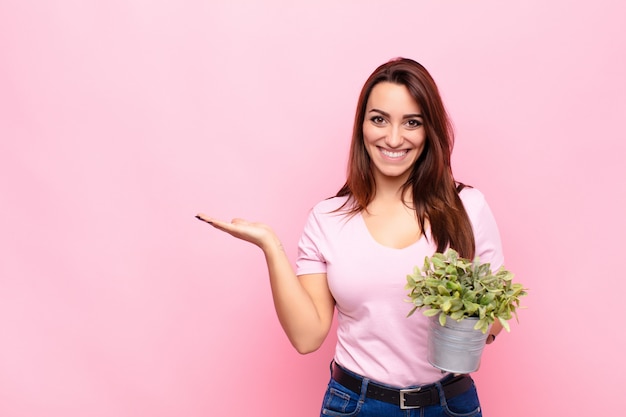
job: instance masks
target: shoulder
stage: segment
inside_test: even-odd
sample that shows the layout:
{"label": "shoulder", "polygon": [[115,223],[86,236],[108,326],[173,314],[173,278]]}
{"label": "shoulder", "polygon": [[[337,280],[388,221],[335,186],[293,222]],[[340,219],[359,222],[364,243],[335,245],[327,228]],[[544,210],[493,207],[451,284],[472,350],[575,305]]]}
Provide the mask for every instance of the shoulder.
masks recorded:
{"label": "shoulder", "polygon": [[476,246],[476,256],[483,262],[490,263],[494,270],[504,264],[504,259],[499,231],[496,221],[484,195],[478,189],[466,187],[459,194],[472,224]]}
{"label": "shoulder", "polygon": [[342,224],[344,220],[349,218],[346,214],[350,207],[349,197],[346,196],[342,197],[332,197],[318,202],[310,211],[308,217],[307,225],[320,230],[337,227]]}
{"label": "shoulder", "polygon": [[330,240],[332,236],[336,236],[342,229],[343,219],[346,219],[344,207],[348,207],[349,202],[347,197],[334,197],[321,201],[310,209],[301,240],[301,247],[307,243],[319,247]]}
{"label": "shoulder", "polygon": [[324,217],[329,216],[333,216],[340,215],[346,211],[345,209],[349,209],[348,196],[343,196],[341,197],[332,197],[321,201],[316,204],[312,209],[312,211],[315,215]]}
{"label": "shoulder", "polygon": [[468,215],[475,227],[477,223],[484,221],[485,216],[491,217],[491,213],[490,208],[483,193],[478,189],[470,187],[466,187],[458,194]]}
{"label": "shoulder", "polygon": [[467,186],[463,188],[459,194],[459,196],[465,207],[469,211],[473,209],[476,210],[476,209],[480,210],[486,203],[485,195],[478,189],[471,187]]}

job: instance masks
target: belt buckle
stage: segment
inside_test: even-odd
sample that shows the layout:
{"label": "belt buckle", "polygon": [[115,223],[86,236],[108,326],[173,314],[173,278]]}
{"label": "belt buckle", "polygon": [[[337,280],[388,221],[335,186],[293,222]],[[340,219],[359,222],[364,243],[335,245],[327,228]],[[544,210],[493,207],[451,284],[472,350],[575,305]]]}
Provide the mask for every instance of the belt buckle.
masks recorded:
{"label": "belt buckle", "polygon": [[408,394],[420,392],[422,388],[418,387],[419,388],[407,389],[401,389],[399,390],[400,398],[400,409],[414,409],[421,408],[421,406],[420,405],[410,406],[405,405],[405,394]]}

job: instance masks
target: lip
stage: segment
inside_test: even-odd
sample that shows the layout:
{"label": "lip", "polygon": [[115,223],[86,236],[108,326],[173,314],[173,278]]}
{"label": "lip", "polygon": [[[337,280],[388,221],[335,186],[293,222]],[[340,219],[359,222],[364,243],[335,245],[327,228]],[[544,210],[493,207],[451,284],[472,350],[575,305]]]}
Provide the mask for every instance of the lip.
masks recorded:
{"label": "lip", "polygon": [[379,151],[383,158],[394,161],[396,161],[404,159],[408,154],[410,150],[408,149],[395,150],[391,150],[380,147],[378,147]]}

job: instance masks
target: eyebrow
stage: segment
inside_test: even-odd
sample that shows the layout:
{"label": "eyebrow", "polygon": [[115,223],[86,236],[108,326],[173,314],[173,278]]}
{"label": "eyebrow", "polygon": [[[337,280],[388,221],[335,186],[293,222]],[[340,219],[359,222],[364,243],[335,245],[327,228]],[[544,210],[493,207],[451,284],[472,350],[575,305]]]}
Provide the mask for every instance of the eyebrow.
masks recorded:
{"label": "eyebrow", "polygon": [[[379,113],[384,116],[386,117],[390,117],[390,114],[384,111],[377,109],[374,108],[374,109],[369,110],[368,114],[369,113],[374,112]],[[422,114],[408,114],[403,116],[403,119],[414,118],[423,118]]]}

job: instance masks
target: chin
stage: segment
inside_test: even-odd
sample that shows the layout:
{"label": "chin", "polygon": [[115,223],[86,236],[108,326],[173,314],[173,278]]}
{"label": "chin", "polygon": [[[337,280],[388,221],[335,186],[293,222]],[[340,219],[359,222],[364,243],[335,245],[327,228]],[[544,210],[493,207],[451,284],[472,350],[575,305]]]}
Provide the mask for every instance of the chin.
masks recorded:
{"label": "chin", "polygon": [[382,175],[383,176],[390,179],[403,177],[404,178],[408,177],[408,176],[410,172],[409,168],[404,170],[392,170],[380,171]]}

